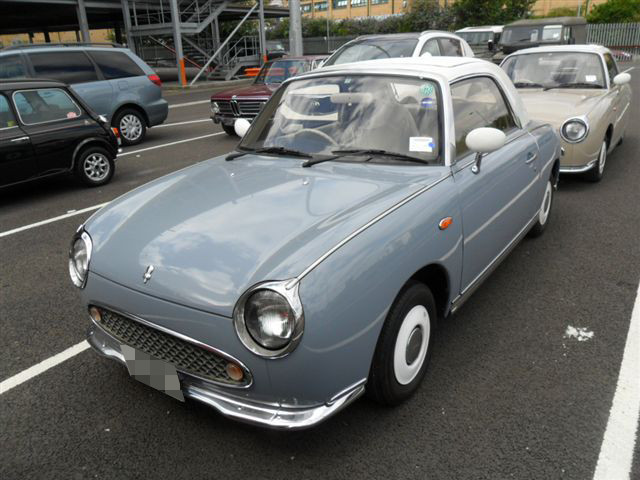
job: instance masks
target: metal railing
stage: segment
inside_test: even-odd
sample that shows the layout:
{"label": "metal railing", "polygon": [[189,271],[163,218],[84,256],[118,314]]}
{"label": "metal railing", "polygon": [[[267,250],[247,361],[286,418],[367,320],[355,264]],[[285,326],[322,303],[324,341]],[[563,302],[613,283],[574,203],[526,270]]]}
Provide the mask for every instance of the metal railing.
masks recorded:
{"label": "metal railing", "polygon": [[221,55],[220,64],[227,66],[232,66],[238,63],[241,58],[245,57],[260,56],[260,46],[258,37],[254,36],[243,36],[226,49],[225,53]]}
{"label": "metal railing", "polygon": [[603,45],[613,50],[620,50],[632,55],[640,55],[640,23],[617,23],[613,24],[587,24],[587,43]]}

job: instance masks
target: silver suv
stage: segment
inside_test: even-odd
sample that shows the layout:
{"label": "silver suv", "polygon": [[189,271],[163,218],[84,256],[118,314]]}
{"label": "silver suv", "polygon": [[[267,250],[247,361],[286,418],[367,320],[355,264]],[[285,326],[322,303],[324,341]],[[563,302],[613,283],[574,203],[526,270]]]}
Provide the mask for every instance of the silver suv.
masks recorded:
{"label": "silver suv", "polygon": [[114,127],[118,128],[123,144],[128,145],[138,144],[143,140],[147,128],[164,122],[168,114],[168,104],[162,97],[161,80],[148,65],[128,49],[114,44],[101,44],[101,46],[89,46],[97,44],[42,44],[10,47],[0,50],[0,81],[12,78],[38,78],[51,79],[66,83],[97,113],[105,116]]}

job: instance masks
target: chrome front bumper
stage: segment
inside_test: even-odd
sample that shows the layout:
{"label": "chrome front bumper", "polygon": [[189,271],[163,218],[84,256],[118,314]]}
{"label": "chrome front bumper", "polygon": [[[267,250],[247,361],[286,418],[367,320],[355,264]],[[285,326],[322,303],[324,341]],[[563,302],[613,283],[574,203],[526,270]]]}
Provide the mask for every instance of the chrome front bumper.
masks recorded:
{"label": "chrome front bumper", "polygon": [[580,166],[563,166],[561,165],[559,169],[560,173],[571,173],[576,174],[585,172],[592,169],[597,163],[597,159],[589,162],[588,164]]}
{"label": "chrome front bumper", "polygon": [[[338,412],[355,400],[364,392],[366,379],[361,380],[338,393],[326,403],[311,407],[304,408],[278,403],[267,403],[241,398],[203,380],[178,371],[183,395],[202,402],[214,408],[223,415],[239,421],[270,428],[284,430],[291,430],[309,428],[325,420]],[[124,357],[121,351],[119,342],[95,324],[91,324],[87,332],[87,340],[93,349],[102,355],[126,365]]]}

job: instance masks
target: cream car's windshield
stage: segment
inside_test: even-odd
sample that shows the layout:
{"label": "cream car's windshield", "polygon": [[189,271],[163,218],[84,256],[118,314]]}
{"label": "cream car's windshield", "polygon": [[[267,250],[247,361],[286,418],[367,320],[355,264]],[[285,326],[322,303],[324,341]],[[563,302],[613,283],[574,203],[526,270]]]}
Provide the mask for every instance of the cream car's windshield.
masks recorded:
{"label": "cream car's windshield", "polygon": [[517,88],[602,88],[606,86],[602,64],[598,55],[594,53],[566,52],[546,52],[515,55],[505,60],[502,66]]}
{"label": "cream car's windshield", "polygon": [[[412,157],[424,163],[439,164],[440,127],[439,116],[440,93],[436,82],[422,79],[394,76],[368,75],[348,76],[334,76],[295,80],[285,85],[275,93],[244,138],[239,147],[241,151],[278,148],[318,157],[344,154],[348,151],[363,161],[388,162],[411,160],[399,156]],[[387,155],[376,155],[372,150],[384,151]],[[370,153],[356,153],[352,151],[366,151]],[[400,154],[394,158],[389,153]]]}

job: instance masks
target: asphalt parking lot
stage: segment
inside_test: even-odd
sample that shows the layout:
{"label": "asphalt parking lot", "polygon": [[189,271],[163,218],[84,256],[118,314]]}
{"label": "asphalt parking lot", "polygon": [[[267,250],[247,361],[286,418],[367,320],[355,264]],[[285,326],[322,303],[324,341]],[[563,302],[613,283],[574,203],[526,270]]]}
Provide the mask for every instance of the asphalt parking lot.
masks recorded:
{"label": "asphalt parking lot", "polygon": [[[539,239],[525,239],[456,315],[441,324],[435,341],[431,366],[417,395],[397,409],[382,408],[363,398],[316,429],[292,433],[267,431],[230,421],[192,400],[182,404],[130,378],[124,367],[86,350],[0,395],[0,479],[46,478],[266,478],[593,479],[608,424],[640,278],[640,79],[637,68],[631,84],[634,91],[631,120],[624,143],[610,155],[603,181],[594,185],[575,178],[562,177],[548,230]],[[207,91],[167,95],[172,107],[166,124],[150,130],[144,144],[124,149],[112,183],[97,189],[85,189],[72,179],[60,178],[0,191],[0,381],[6,380],[82,341],[89,321],[67,274],[67,252],[72,232],[102,204],[154,178],[232,150],[237,143],[210,122]],[[634,449],[633,469],[627,478],[640,479],[640,447],[623,441],[613,447]],[[573,338],[570,327],[594,334]]]}

